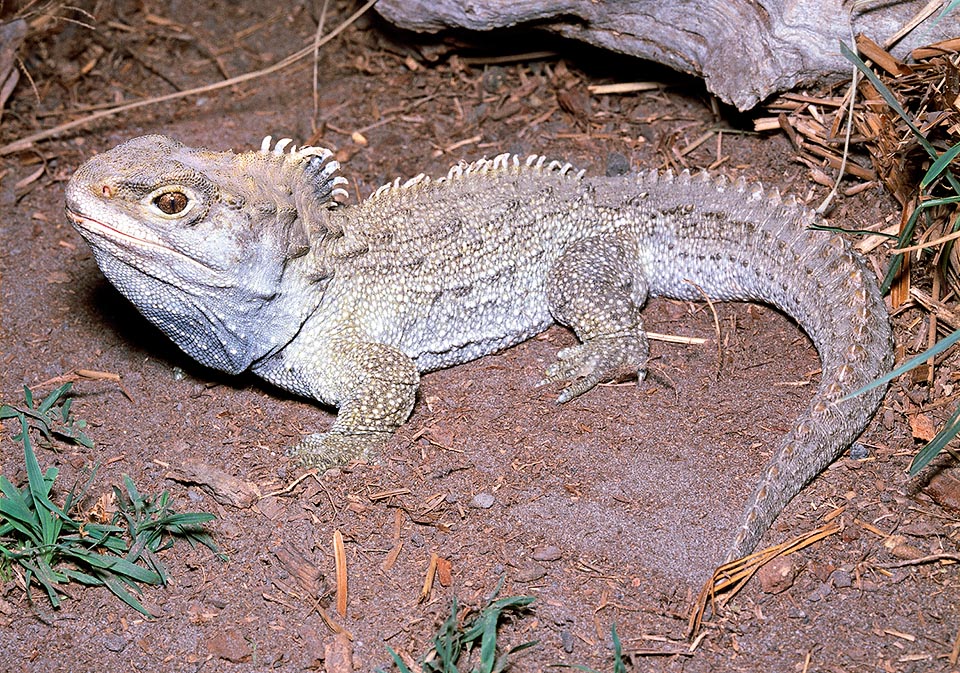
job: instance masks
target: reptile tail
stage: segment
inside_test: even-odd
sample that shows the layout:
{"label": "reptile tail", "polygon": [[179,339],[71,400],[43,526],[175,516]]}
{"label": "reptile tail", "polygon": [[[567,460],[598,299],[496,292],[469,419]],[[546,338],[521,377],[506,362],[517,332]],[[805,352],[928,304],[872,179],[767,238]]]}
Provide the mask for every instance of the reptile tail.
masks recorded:
{"label": "reptile tail", "polygon": [[749,500],[743,519],[728,553],[728,562],[750,553],[781,511],[804,486],[840,456],[862,433],[885,395],[886,387],[879,387],[844,401],[839,400],[886,373],[892,364],[891,330],[888,315],[873,274],[843,240],[820,231],[804,230],[795,239],[812,241],[811,258],[818,260],[822,276],[819,292],[797,296],[796,303],[808,306],[779,306],[798,321],[812,340],[821,358],[821,379],[815,396],[781,442]]}
{"label": "reptile tail", "polygon": [[[747,504],[745,514],[728,553],[728,561],[750,553],[784,507],[810,481],[836,459],[862,433],[886,393],[883,386],[844,401],[839,400],[887,372],[892,364],[892,341],[889,317],[874,274],[839,234],[807,228],[818,221],[816,213],[794,200],[741,181],[734,184],[702,177],[645,174],[637,178],[641,186],[657,191],[659,200],[705,204],[673,220],[678,265],[650,284],[653,293],[695,300],[700,291],[690,285],[692,281],[711,297],[767,302],[782,310],[798,323],[815,345],[822,363],[821,378],[815,396],[781,442]],[[719,222],[723,234],[713,233]]]}

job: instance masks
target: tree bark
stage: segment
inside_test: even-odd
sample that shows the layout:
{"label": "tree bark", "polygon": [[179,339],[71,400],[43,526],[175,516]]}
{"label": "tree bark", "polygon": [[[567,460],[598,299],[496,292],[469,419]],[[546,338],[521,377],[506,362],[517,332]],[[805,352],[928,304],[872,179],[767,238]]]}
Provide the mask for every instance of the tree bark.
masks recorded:
{"label": "tree bark", "polygon": [[[512,26],[528,26],[663,64],[703,78],[709,91],[744,111],[773,94],[804,84],[815,84],[849,74],[853,66],[839,54],[839,41],[852,45],[852,34],[862,32],[881,44],[925,6],[926,0],[880,3],[873,9],[850,15],[855,3],[831,0],[380,0],[375,7],[382,16],[403,29],[432,33],[454,27],[483,31]],[[909,49],[960,34],[957,11],[939,20],[929,19],[897,45],[894,54],[905,54]],[[623,75],[632,79],[642,79],[642,63],[637,64],[638,72]]]}

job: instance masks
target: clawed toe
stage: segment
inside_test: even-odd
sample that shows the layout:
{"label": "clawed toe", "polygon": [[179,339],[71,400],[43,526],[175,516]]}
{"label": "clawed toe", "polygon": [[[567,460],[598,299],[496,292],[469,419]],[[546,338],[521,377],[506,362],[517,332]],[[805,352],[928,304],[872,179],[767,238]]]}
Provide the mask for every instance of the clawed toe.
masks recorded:
{"label": "clawed toe", "polygon": [[624,349],[621,340],[595,340],[590,342],[561,350],[557,355],[557,361],[547,368],[546,375],[539,385],[543,385],[564,381],[571,381],[561,392],[557,399],[557,403],[565,403],[581,395],[604,381],[620,380],[629,376],[637,376],[641,381],[645,373],[645,355],[639,363],[631,362],[630,349]]}
{"label": "clawed toe", "polygon": [[288,449],[287,455],[305,467],[325,470],[344,465],[352,461],[371,457],[372,449],[389,437],[389,433],[342,434],[335,432],[309,434],[304,437],[295,445]]}

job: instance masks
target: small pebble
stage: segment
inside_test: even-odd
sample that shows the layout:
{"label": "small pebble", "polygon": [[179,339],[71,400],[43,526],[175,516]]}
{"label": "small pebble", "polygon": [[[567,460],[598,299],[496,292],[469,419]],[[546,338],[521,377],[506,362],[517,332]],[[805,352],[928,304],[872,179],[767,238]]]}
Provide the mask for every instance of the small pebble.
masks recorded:
{"label": "small pebble", "polygon": [[128,644],[128,640],[117,634],[108,634],[102,638],[103,645],[106,649],[112,652],[120,652],[124,650]]}
{"label": "small pebble", "polygon": [[853,580],[851,573],[845,570],[837,569],[830,575],[830,580],[834,587],[839,588],[848,588],[852,586]]}
{"label": "small pebble", "polygon": [[631,168],[629,159],[622,154],[616,152],[612,152],[608,154],[606,165],[605,173],[607,177],[616,177],[625,175],[630,172]]}
{"label": "small pebble", "polygon": [[489,93],[496,93],[502,88],[506,81],[506,77],[504,69],[496,66],[492,66],[485,69],[480,81],[483,89]]}
{"label": "small pebble", "polygon": [[495,503],[495,498],[493,494],[482,492],[473,496],[469,504],[470,508],[485,509],[489,509]]}
{"label": "small pebble", "polygon": [[865,445],[859,442],[854,442],[849,449],[849,457],[854,460],[864,460],[870,456],[870,451]]}
{"label": "small pebble", "polygon": [[798,569],[788,557],[777,557],[759,569],[757,573],[763,593],[774,594],[781,593],[792,586],[798,573]]}
{"label": "small pebble", "polygon": [[820,586],[807,596],[807,600],[813,602],[818,602],[825,598],[833,592],[833,588],[829,582],[824,582],[819,585]]}
{"label": "small pebble", "polygon": [[560,559],[562,555],[561,551],[558,547],[550,545],[551,546],[542,546],[534,549],[532,556],[535,561],[556,561]]}
{"label": "small pebble", "polygon": [[561,642],[563,650],[568,654],[573,652],[574,648],[575,640],[572,634],[566,628],[560,631]]}
{"label": "small pebble", "polygon": [[518,582],[531,582],[541,579],[546,573],[545,569],[541,566],[532,562],[528,562],[519,567],[513,579]]}

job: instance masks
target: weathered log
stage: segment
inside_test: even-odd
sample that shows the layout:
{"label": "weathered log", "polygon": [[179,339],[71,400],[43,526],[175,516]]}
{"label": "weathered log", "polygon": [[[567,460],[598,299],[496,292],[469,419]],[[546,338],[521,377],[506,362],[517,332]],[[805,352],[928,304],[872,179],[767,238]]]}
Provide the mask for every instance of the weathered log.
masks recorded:
{"label": "weathered log", "polygon": [[[483,31],[521,25],[545,30],[611,50],[665,64],[678,70],[703,77],[710,92],[744,111],[774,93],[790,89],[800,84],[814,84],[851,73],[851,65],[839,53],[840,40],[852,44],[852,33],[863,32],[882,44],[925,6],[926,0],[877,3],[877,8],[851,15],[851,9],[861,3],[821,0],[497,0],[380,0],[375,8],[385,19],[405,29],[431,33],[454,27]],[[893,52],[902,55],[910,48],[960,34],[957,11],[937,21],[930,19],[908,35]]]}

